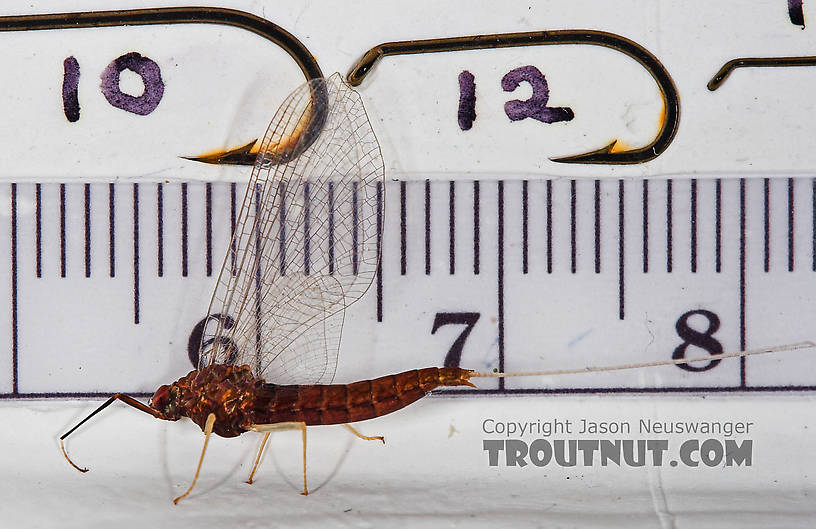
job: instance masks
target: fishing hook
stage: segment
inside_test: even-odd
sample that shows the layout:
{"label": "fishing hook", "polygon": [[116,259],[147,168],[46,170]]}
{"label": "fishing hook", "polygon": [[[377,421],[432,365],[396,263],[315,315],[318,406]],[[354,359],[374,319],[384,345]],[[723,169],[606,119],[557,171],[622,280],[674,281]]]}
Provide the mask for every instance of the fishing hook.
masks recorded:
{"label": "fishing hook", "polygon": [[[143,9],[96,11],[48,14],[4,16],[0,18],[0,31],[25,31],[126,26],[188,24],[211,24],[231,26],[252,32],[278,45],[291,56],[307,80],[322,79],[323,75],[316,60],[304,45],[294,36],[279,26],[265,19],[243,11],[216,7],[171,7]],[[281,163],[296,157],[311,145],[324,125],[327,113],[325,102],[327,98],[325,83],[313,83],[311,111],[304,116],[304,126],[297,128],[297,135],[281,143],[279,150],[265,154],[265,160],[270,163]],[[221,151],[198,157],[184,157],[191,160],[215,164],[254,165],[257,157],[257,138],[237,149]]]}
{"label": "fishing hook", "polygon": [[785,67],[812,66],[816,65],[816,56],[799,56],[797,57],[751,57],[737,58],[730,60],[723,65],[707,84],[707,88],[711,91],[717,90],[735,69],[743,67]]}
{"label": "fishing hook", "polygon": [[347,76],[348,82],[353,86],[358,86],[379,60],[385,56],[528,46],[563,44],[579,44],[600,46],[618,51],[632,58],[648,71],[657,84],[663,100],[664,110],[659,131],[654,140],[644,147],[626,150],[615,150],[617,139],[597,150],[575,155],[550,159],[555,162],[568,163],[616,164],[633,164],[647,162],[659,156],[671,143],[677,131],[679,123],[680,104],[677,90],[671,77],[661,62],[650,52],[638,43],[616,34],[592,30],[555,30],[546,31],[511,33],[391,42],[378,45],[367,51],[350,70]]}

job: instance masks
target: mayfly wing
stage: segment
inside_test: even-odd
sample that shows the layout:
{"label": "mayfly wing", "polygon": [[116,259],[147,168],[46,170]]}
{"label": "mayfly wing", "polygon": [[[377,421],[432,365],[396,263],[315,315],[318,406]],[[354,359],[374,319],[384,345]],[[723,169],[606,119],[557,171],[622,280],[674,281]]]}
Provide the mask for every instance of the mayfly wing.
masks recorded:
{"label": "mayfly wing", "polygon": [[[208,312],[212,320],[203,335],[199,367],[213,363],[248,364],[257,374],[277,383],[326,383],[335,375],[345,309],[367,291],[375,276],[379,259],[384,197],[384,167],[381,152],[359,96],[336,73],[329,78],[313,80],[294,91],[281,106],[266,132],[236,223],[231,247],[225,258]],[[301,130],[306,113],[326,116],[318,136]],[[279,146],[296,136],[302,141],[314,141],[305,150],[293,144],[291,159],[281,159]],[[315,109],[313,105],[326,105],[326,109]],[[317,92],[325,97],[311,97]]]}

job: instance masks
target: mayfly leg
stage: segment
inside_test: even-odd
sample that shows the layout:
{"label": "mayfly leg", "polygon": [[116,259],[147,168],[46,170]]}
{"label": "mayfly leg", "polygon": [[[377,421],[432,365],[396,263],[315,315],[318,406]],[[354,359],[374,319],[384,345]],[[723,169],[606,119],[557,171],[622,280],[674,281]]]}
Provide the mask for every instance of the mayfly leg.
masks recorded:
{"label": "mayfly leg", "polygon": [[378,440],[385,444],[385,440],[383,436],[367,436],[362,434],[349,424],[345,424],[343,425],[355,435],[361,439],[366,440]]}
{"label": "mayfly leg", "polygon": [[[300,429],[302,433],[303,453],[303,491],[301,494],[305,496],[308,495],[306,471],[306,451],[307,443],[306,422],[280,422],[282,423],[264,424],[257,424],[249,426],[249,430],[266,433],[267,434],[261,446],[262,451],[269,432],[277,430]],[[250,482],[255,471],[254,466],[248,482]],[[260,460],[260,451],[255,465]]]}
{"label": "mayfly leg", "polygon": [[64,445],[64,440],[77,429],[116,400],[120,400],[125,403],[139,410],[149,414],[156,418],[164,419],[164,415],[160,412],[125,394],[117,393],[113,395],[104,403],[59,438],[62,452],[64,456],[71,466],[83,473],[88,471],[88,469],[77,466],[69,457]]}
{"label": "mayfly leg", "polygon": [[[265,433],[256,457],[249,477],[245,483],[252,484],[254,475],[259,464],[262,454],[272,430],[302,428],[303,433],[304,451],[304,491],[307,491],[306,487],[305,468],[305,423],[283,423],[268,425],[256,425],[251,428],[256,431],[264,431]],[[343,424],[348,429],[355,435],[361,439],[366,440],[378,440],[385,444],[385,440],[383,436],[367,436],[362,434],[349,424]]]}
{"label": "mayfly leg", "polygon": [[256,471],[262,455],[264,449],[270,435],[271,431],[264,432],[265,433],[256,457],[250,474],[246,482],[248,484],[253,484],[253,478]]}
{"label": "mayfly leg", "polygon": [[190,493],[194,487],[197,481],[207,448],[210,436],[212,432],[216,418],[215,413],[210,413],[207,418],[204,429],[205,439],[201,454],[193,480],[188,489],[184,493],[173,500],[173,503],[176,504]]}

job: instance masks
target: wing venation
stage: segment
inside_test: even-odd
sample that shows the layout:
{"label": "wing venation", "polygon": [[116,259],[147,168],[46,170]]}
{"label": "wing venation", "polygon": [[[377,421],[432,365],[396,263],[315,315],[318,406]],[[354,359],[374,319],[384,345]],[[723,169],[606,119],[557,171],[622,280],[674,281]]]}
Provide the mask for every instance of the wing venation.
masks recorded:
{"label": "wing venation", "polygon": [[[231,361],[251,366],[256,373],[275,383],[326,383],[332,380],[336,370],[345,309],[364,295],[374,279],[379,262],[384,200],[384,167],[380,149],[359,96],[336,73],[328,79],[315,79],[294,91],[279,108],[266,133],[236,223],[232,246],[224,261],[208,313],[230,316],[233,325],[223,325],[224,317],[213,320],[216,324],[203,335],[202,343],[213,344],[202,352],[200,366]],[[307,113],[319,110],[312,105],[327,105],[326,119],[315,141],[313,134],[300,134]],[[286,161],[272,154],[297,136],[314,142],[301,152],[298,145],[286,146],[299,156]]]}

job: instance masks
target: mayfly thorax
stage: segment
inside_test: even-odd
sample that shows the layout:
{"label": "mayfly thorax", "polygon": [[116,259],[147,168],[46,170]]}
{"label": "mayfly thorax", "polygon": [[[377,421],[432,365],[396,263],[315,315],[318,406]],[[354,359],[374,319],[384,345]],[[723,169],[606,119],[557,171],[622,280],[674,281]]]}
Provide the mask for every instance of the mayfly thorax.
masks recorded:
{"label": "mayfly thorax", "polygon": [[364,295],[376,276],[381,253],[384,212],[384,165],[380,149],[359,95],[337,75],[312,80],[295,90],[282,104],[265,134],[242,204],[229,250],[225,257],[201,335],[197,369],[169,385],[160,386],[148,405],[124,394],[115,394],[60,438],[63,453],[73,467],[85,472],[69,459],[62,440],[117,399],[160,419],[174,421],[186,416],[202,428],[206,438],[191,486],[175,502],[188,495],[196,482],[211,433],[230,438],[251,430],[265,434],[248,480],[250,484],[271,430],[300,429],[303,443],[303,495],[307,494],[306,473],[306,426],[341,424],[363,439],[384,441],[383,437],[362,435],[349,424],[391,413],[414,402],[440,386],[472,386],[471,377],[549,375],[638,368],[725,358],[812,347],[810,342],[750,351],[607,367],[532,373],[481,373],[456,367],[430,367],[348,384],[334,384],[345,309]]}

